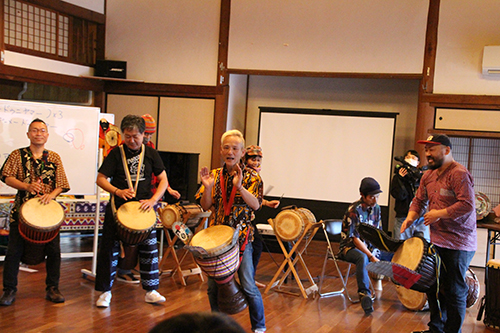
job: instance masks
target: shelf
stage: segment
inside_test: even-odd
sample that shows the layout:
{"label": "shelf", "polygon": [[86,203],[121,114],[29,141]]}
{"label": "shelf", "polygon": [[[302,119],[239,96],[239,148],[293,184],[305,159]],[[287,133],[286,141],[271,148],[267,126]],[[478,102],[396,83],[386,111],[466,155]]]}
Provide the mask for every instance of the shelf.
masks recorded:
{"label": "shelf", "polygon": [[145,81],[143,80],[139,80],[123,79],[107,77],[93,76],[80,75],[80,77],[89,79],[107,81],[128,82],[135,83],[142,83]]}

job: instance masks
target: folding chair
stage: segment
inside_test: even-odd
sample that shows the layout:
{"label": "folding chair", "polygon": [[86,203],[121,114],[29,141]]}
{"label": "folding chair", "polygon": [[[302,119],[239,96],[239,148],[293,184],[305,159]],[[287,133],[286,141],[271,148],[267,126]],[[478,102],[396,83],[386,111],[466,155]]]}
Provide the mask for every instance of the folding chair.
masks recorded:
{"label": "folding chair", "polygon": [[[342,220],[328,219],[321,222],[327,243],[327,247],[326,251],[319,283],[318,293],[320,297],[338,296],[345,294],[351,303],[358,303],[359,300],[351,297],[347,288],[348,279],[350,274],[352,263],[339,259],[337,254],[334,251],[332,247],[332,243],[334,236],[340,235],[342,227]],[[322,289],[325,277],[326,267],[328,260],[333,260],[340,280],[342,284],[342,288],[338,290],[326,292],[322,292]],[[347,263],[348,267],[344,276],[339,266],[339,262]],[[372,297],[372,299],[375,299],[375,292],[370,278],[370,286]]]}

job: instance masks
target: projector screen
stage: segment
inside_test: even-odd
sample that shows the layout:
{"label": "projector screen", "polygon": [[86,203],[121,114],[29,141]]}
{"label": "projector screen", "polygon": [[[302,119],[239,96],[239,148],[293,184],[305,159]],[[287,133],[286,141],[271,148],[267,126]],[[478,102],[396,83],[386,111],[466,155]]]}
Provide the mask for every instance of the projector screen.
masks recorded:
{"label": "projector screen", "polygon": [[394,136],[397,113],[321,110],[278,108],[260,107],[259,145],[263,150],[263,165],[261,173],[265,186],[265,194],[272,197],[279,197],[284,194],[284,198],[312,201],[343,203],[352,203],[359,198],[359,187],[361,179],[365,177],[373,177],[379,182],[383,191],[379,200],[379,206],[388,206]]}

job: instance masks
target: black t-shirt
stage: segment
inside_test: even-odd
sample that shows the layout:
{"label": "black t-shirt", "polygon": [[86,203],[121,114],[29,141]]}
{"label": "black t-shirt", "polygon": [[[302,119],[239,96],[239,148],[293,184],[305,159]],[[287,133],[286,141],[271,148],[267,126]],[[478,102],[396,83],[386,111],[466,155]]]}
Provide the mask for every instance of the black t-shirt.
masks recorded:
{"label": "black t-shirt", "polygon": [[[143,163],[139,177],[139,182],[136,197],[139,200],[149,199],[152,195],[151,188],[152,184],[151,183],[152,174],[158,176],[165,168],[161,159],[157,151],[151,147],[145,146],[145,153]],[[111,179],[111,184],[120,189],[127,189],[128,185],[125,172],[123,168],[123,164],[121,156],[120,147],[115,147],[106,157],[98,171]],[[140,154],[140,151],[133,151],[129,149],[124,144],[124,149],[127,161],[127,164],[130,171],[133,187],[135,184]],[[123,200],[116,196],[117,206],[121,204]]]}

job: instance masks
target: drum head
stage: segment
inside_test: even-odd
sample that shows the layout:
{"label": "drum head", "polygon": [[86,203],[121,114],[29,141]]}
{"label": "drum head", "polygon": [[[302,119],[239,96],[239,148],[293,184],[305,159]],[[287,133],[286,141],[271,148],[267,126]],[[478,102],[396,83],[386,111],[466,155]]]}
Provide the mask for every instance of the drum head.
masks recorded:
{"label": "drum head", "polygon": [[412,237],[412,238],[405,240],[403,244],[399,246],[392,259],[391,262],[396,263],[405,267],[411,270],[416,271],[420,263],[423,256],[424,248],[424,242],[421,238],[417,237]]}
{"label": "drum head", "polygon": [[181,215],[179,209],[179,207],[175,205],[169,205],[163,209],[159,215],[162,222],[162,223],[166,228],[171,229],[174,223],[177,222],[182,222],[181,219]]}
{"label": "drum head", "polygon": [[420,292],[402,287],[403,286],[396,285],[396,289],[399,299],[404,306],[408,309],[414,311],[418,311],[422,309],[427,301],[427,297],[425,293]]}
{"label": "drum head", "polygon": [[218,249],[231,245],[235,231],[232,227],[225,225],[216,225],[202,230],[194,235],[190,243],[191,246],[195,246],[200,247],[209,252],[214,252]]}
{"label": "drum head", "polygon": [[132,230],[141,231],[147,230],[151,228],[154,224],[156,220],[156,214],[154,209],[147,211],[140,209],[141,203],[137,201],[128,202],[119,207],[116,213],[116,217],[119,222],[125,227]]}
{"label": "drum head", "polygon": [[293,241],[300,237],[305,227],[305,223],[306,217],[303,211],[293,209],[289,209],[279,212],[274,221],[274,228],[275,232],[282,240],[287,241]]}
{"label": "drum head", "polygon": [[64,210],[60,204],[53,200],[49,204],[45,205],[38,198],[34,198],[27,201],[21,206],[20,213],[24,222],[29,225],[37,229],[50,231],[58,227],[64,221]]}

